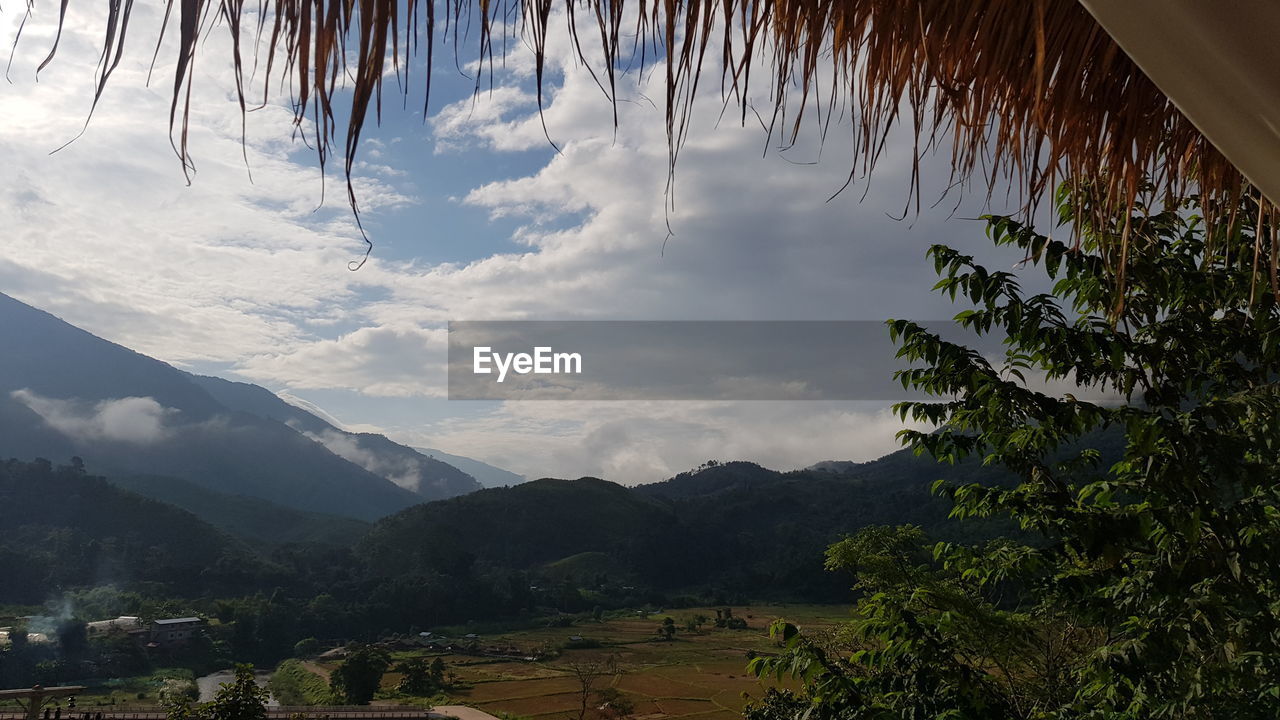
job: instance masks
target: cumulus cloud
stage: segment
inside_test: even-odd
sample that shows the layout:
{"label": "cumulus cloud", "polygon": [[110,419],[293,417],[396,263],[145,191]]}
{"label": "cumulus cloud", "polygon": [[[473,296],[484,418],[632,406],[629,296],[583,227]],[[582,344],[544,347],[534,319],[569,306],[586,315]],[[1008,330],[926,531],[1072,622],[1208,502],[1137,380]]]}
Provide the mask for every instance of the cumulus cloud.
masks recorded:
{"label": "cumulus cloud", "polygon": [[70,400],[44,397],[27,389],[12,391],[11,396],[39,415],[50,427],[75,440],[85,442],[97,441],[129,443],[139,445],[153,444],[168,438],[170,430],[166,425],[178,411],[163,406],[152,397],[131,397],[104,400],[93,404]]}
{"label": "cumulus cloud", "polygon": [[[660,481],[710,460],[749,460],[780,471],[801,468],[825,459],[868,461],[899,448],[894,434],[905,425],[882,405],[872,403],[792,402],[714,403],[680,401],[627,403],[595,402],[537,402],[501,404],[482,417],[446,420],[424,431],[405,430],[396,434],[405,443],[449,448],[449,452],[474,457],[532,478],[594,476],[629,485]],[[906,426],[927,430],[926,425],[910,423]]]}
{"label": "cumulus cloud", "polygon": [[[241,146],[239,112],[229,66],[197,62],[190,141],[197,170],[189,187],[166,137],[169,98],[162,82],[145,85],[150,58],[141,41],[159,29],[162,7],[136,6],[130,19],[131,44],[84,135],[55,154],[49,154],[79,133],[92,100],[85,84],[100,52],[103,7],[70,6],[57,57],[33,82],[35,68],[52,42],[56,11],[37,7],[25,27],[0,104],[0,155],[0,217],[6,230],[5,250],[0,256],[0,284],[8,293],[130,347],[172,362],[230,362],[308,339],[314,327],[348,316],[347,306],[359,287],[345,265],[365,249],[340,192],[319,211],[322,187],[318,170],[294,159],[292,111],[278,104],[248,114],[248,146]],[[364,206],[371,212],[404,204],[411,198],[387,182],[364,173],[356,180]],[[24,13],[0,13],[0,35],[8,47]],[[227,34],[213,31],[205,40],[209,58],[224,54]],[[173,67],[160,64],[154,74],[162,79]]]}
{"label": "cumulus cloud", "polygon": [[[828,458],[864,459],[892,449],[896,421],[880,410],[823,404],[508,404],[486,414],[466,407],[449,420],[407,418],[403,402],[440,403],[445,391],[444,324],[450,320],[543,319],[831,319],[938,318],[954,310],[927,292],[934,279],[922,253],[931,243],[946,242],[1004,268],[1021,259],[992,255],[977,223],[952,220],[946,207],[900,223],[910,172],[909,139],[898,138],[885,151],[875,186],[859,185],[828,203],[846,179],[853,132],[833,128],[824,146],[767,147],[763,130],[720,121],[716,83],[707,83],[669,196],[661,66],[622,79],[617,130],[611,106],[562,38],[553,38],[545,116],[540,118],[528,83],[532,65],[518,48],[495,78],[495,90],[443,106],[429,121],[430,136],[370,143],[356,182],[369,226],[431,200],[419,189],[427,173],[456,171],[462,181],[436,184],[454,198],[462,235],[492,236],[501,222],[515,229],[460,262],[425,261],[433,216],[382,243],[359,274],[345,268],[364,248],[339,192],[319,212],[320,175],[293,136],[292,111],[276,104],[248,114],[251,185],[241,155],[239,116],[227,67],[200,62],[190,141],[200,172],[187,188],[164,135],[169,99],[163,83],[146,88],[147,51],[127,54],[84,137],[55,155],[46,154],[79,131],[88,103],[83,84],[99,53],[101,18],[88,5],[72,4],[57,59],[34,84],[30,79],[52,36],[47,15],[29,23],[0,106],[0,219],[9,232],[0,259],[0,288],[98,334],[167,361],[261,382],[295,396],[311,391],[349,398],[333,411],[355,428],[382,427],[401,439],[483,459],[534,476],[595,474],[628,482],[651,481],[711,459],[750,459],[785,469]],[[405,145],[429,141],[437,161],[403,176]],[[138,6],[130,23],[138,39],[159,25],[158,8]],[[22,13],[0,14],[0,46],[8,44]],[[531,164],[528,158],[547,147],[543,119],[561,150]],[[923,169],[939,188],[946,184],[945,160]],[[211,33],[204,58],[218,58],[223,33]],[[957,215],[973,217],[981,208],[969,203]]]}
{"label": "cumulus cloud", "polygon": [[238,370],[256,379],[273,381],[295,388],[339,388],[353,390],[372,396],[428,396],[441,397],[445,396],[446,334],[443,329],[430,330],[402,323],[376,327],[365,327],[331,340],[322,340],[307,344],[287,353],[254,356],[241,363]]}

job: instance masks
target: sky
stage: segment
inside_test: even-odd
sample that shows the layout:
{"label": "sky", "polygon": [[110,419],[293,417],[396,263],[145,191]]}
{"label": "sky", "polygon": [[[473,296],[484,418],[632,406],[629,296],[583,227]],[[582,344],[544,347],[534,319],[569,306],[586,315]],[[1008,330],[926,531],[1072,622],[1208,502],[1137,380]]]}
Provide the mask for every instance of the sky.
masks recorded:
{"label": "sky", "polygon": [[[531,477],[596,476],[628,484],[660,480],[709,460],[751,460],[783,471],[830,459],[869,460],[895,449],[899,423],[881,402],[531,402],[449,401],[445,395],[445,327],[450,320],[871,320],[949,317],[960,309],[929,291],[936,279],[924,253],[933,242],[956,246],[1003,270],[1022,259],[989,247],[978,214],[1017,210],[953,193],[934,206],[949,183],[944,157],[925,161],[922,211],[906,213],[912,153],[910,137],[894,135],[877,170],[830,200],[849,175],[852,125],[838,123],[821,144],[810,131],[788,147],[731,111],[720,117],[719,83],[706,81],[669,195],[661,65],[620,78],[617,128],[609,100],[570,55],[562,33],[551,38],[545,121],[549,143],[535,105],[532,54],[517,41],[482,87],[446,53],[434,69],[432,103],[424,118],[420,92],[403,101],[389,77],[382,122],[361,145],[355,181],[373,254],[358,272],[347,268],[365,252],[334,165],[323,179],[313,151],[296,135],[291,109],[278,100],[248,114],[244,146],[223,28],[213,27],[197,61],[189,146],[197,169],[188,185],[168,136],[172,39],[163,46],[149,87],[147,77],[160,9],[135,5],[125,55],[87,126],[104,10],[73,3],[55,60],[35,77],[53,39],[55,6],[39,3],[24,30],[0,94],[0,290],[107,339],[194,372],[260,384],[287,399],[317,409],[351,430],[383,432],[397,441],[477,458]],[[0,14],[0,47],[10,48],[22,13],[10,7]]]}

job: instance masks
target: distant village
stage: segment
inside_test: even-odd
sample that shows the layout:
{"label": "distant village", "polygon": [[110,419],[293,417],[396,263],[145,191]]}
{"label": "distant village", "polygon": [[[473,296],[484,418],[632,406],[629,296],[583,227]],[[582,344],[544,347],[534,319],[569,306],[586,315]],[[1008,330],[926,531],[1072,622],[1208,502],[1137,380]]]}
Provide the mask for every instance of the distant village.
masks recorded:
{"label": "distant village", "polygon": [[[113,633],[120,633],[135,639],[138,643],[152,649],[173,649],[185,645],[205,627],[205,621],[197,617],[163,618],[146,623],[138,616],[120,616],[113,619],[89,622],[85,624],[86,634],[89,638],[101,637]],[[52,642],[48,632],[26,631],[25,642],[32,644],[47,644]],[[0,648],[12,644],[12,636],[15,631],[14,626],[0,627]],[[23,621],[33,618],[18,618]]]}
{"label": "distant village", "polygon": [[[159,618],[146,623],[141,617],[123,615],[115,618],[85,622],[86,639],[102,638],[113,634],[132,638],[137,644],[150,650],[176,650],[184,647],[208,628],[207,621],[199,617]],[[472,633],[453,638],[430,632],[422,632],[415,634],[389,636],[374,644],[389,650],[424,650],[532,662],[543,660],[552,652],[547,648],[522,648],[510,645],[485,643],[479,635]],[[57,642],[50,632],[26,630],[25,642],[35,645],[53,644]],[[333,648],[319,654],[319,658],[334,660],[344,658],[348,651],[341,641],[335,640],[329,643]],[[15,631],[14,626],[0,627],[0,648],[12,644],[11,636]],[[579,636],[573,635],[568,638],[567,647],[573,647],[585,641]],[[30,627],[35,617],[15,618]]]}

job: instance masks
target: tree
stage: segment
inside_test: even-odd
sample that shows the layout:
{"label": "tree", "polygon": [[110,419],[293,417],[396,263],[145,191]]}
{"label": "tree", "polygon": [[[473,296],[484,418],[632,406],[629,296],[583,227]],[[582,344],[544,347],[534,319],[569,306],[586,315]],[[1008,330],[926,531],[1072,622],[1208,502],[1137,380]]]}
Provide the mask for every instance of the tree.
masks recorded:
{"label": "tree", "polygon": [[595,692],[598,709],[603,717],[612,720],[622,720],[634,714],[635,710],[635,705],[631,698],[621,691],[614,687],[604,687]]}
{"label": "tree", "polygon": [[742,618],[734,616],[730,607],[721,608],[716,610],[716,617],[715,624],[717,628],[734,629],[746,629],[748,626],[746,620]]}
{"label": "tree", "polygon": [[567,664],[570,673],[577,685],[576,694],[579,700],[577,720],[585,720],[591,705],[591,701],[595,694],[599,681],[606,676],[616,676],[620,672],[617,663],[617,657],[610,655],[606,657],[572,661]]}
{"label": "tree", "polygon": [[667,641],[672,641],[676,633],[676,627],[673,618],[668,616],[664,618],[657,631],[660,637]]}
{"label": "tree", "polygon": [[[805,679],[806,696],[793,698],[793,706],[845,718],[950,717],[1065,718],[1271,718],[1280,710],[1280,510],[1280,316],[1274,295],[1259,290],[1278,271],[1272,253],[1223,256],[1224,225],[1211,228],[1187,213],[1173,211],[1084,225],[1079,249],[1054,241],[1007,217],[989,218],[990,233],[998,245],[1010,245],[1057,281],[1054,295],[1025,296],[1011,272],[991,272],[943,245],[931,249],[943,292],[974,303],[955,319],[971,332],[1007,335],[1005,358],[996,362],[908,321],[890,321],[902,358],[924,366],[900,372],[901,381],[938,399],[899,404],[902,416],[937,424],[937,432],[902,431],[904,441],[944,463],[976,460],[1010,470],[1015,481],[935,486],[952,504],[955,518],[1012,518],[1023,535],[983,545],[936,544],[925,553],[923,536],[914,529],[873,529],[831,547],[828,567],[855,571],[862,595],[847,633],[854,647],[825,645],[785,623],[774,626],[785,652],[751,660],[756,673],[794,673]],[[1280,243],[1273,229],[1251,227],[1258,208],[1247,200],[1239,210],[1245,242],[1272,249]],[[1036,375],[1111,396],[1111,402],[1082,400],[1082,390],[1051,395]],[[1059,211],[1064,219],[1091,217],[1079,207],[1088,197],[1063,192]],[[1124,436],[1118,456],[1105,463],[1095,444],[1109,433]],[[1127,231],[1132,243],[1127,254],[1109,254],[1103,241]],[[1124,274],[1123,295],[1113,274]]]}
{"label": "tree", "polygon": [[157,694],[160,706],[166,707],[198,699],[199,693],[198,687],[195,682],[189,679],[169,677],[163,680]]}
{"label": "tree", "polygon": [[379,688],[382,677],[390,665],[390,659],[386,651],[370,646],[361,646],[350,654],[331,674],[330,683],[333,694],[348,704],[359,705],[368,704],[373,698]]}
{"label": "tree", "polygon": [[26,648],[29,643],[28,631],[23,627],[14,627],[9,630],[8,637],[12,651],[18,652]]}
{"label": "tree", "polygon": [[87,627],[84,621],[77,619],[68,619],[58,624],[56,631],[57,640],[64,657],[68,659],[79,659],[88,647]]}
{"label": "tree", "polygon": [[249,664],[238,664],[235,668],[235,678],[233,682],[222,684],[213,701],[205,705],[203,716],[209,720],[265,720],[266,716],[265,704],[269,693],[257,684],[253,666]]}
{"label": "tree", "polygon": [[307,637],[294,644],[294,657],[303,658],[310,657],[318,653],[320,649],[320,643],[315,637]]}
{"label": "tree", "polygon": [[424,658],[411,658],[396,665],[395,670],[403,676],[397,687],[397,691],[407,695],[427,696],[445,688],[445,667],[443,661],[437,657],[429,665]]}

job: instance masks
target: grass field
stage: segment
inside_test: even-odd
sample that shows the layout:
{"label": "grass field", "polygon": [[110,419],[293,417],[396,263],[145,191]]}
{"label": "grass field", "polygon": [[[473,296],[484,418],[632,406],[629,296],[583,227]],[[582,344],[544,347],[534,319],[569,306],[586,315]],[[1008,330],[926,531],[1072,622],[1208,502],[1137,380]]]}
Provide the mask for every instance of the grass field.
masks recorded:
{"label": "grass field", "polygon": [[[159,701],[159,690],[166,679],[175,679],[189,682],[195,677],[191,671],[179,668],[167,668],[158,670],[150,675],[102,680],[74,681],[86,685],[86,691],[76,697],[77,710],[95,712],[123,706],[132,707],[155,706]],[[0,701],[0,707],[12,707],[18,704],[14,701]]]}
{"label": "grass field", "polygon": [[282,662],[275,670],[269,682],[268,687],[274,698],[279,704],[288,706],[321,705],[335,704],[335,701],[329,687],[327,678],[313,671],[313,666],[296,659],[290,659]]}
{"label": "grass field", "polygon": [[[765,686],[745,672],[748,651],[776,651],[776,647],[767,635],[770,623],[779,616],[808,628],[831,626],[847,616],[846,606],[776,606],[733,607],[734,615],[748,620],[748,630],[716,629],[711,622],[699,632],[684,631],[685,621],[697,615],[715,618],[714,608],[690,609],[581,622],[570,627],[524,630],[480,636],[480,647],[499,646],[520,648],[531,652],[538,647],[563,647],[573,635],[601,644],[598,648],[564,650],[554,659],[532,662],[454,654],[439,655],[459,680],[459,688],[448,695],[454,703],[474,706],[491,713],[536,718],[577,718],[580,685],[571,672],[571,665],[614,656],[621,674],[601,677],[596,688],[615,687],[635,703],[634,718],[696,718],[700,720],[727,720],[738,717],[747,697],[760,697]],[[680,629],[671,641],[657,639],[657,626],[669,615]],[[389,672],[382,683],[389,699],[400,676]],[[417,653],[396,653],[399,658]]]}

